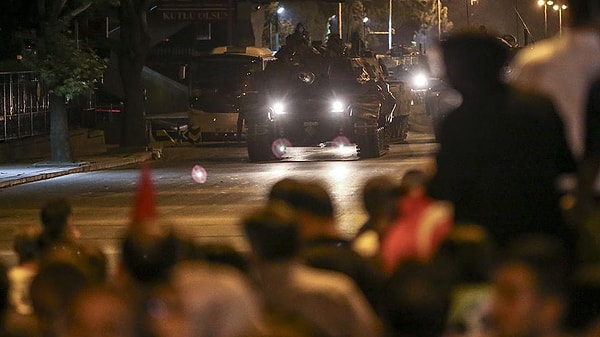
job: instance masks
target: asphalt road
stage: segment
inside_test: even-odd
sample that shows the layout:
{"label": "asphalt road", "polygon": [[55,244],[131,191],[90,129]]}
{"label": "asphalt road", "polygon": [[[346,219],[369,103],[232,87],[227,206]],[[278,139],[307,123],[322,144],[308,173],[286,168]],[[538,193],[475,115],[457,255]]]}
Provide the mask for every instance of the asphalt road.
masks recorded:
{"label": "asphalt road", "polygon": [[[406,143],[391,145],[390,150],[384,157],[359,161],[353,151],[338,152],[331,148],[306,148],[289,150],[289,157],[280,162],[268,163],[249,163],[244,144],[234,143],[208,143],[197,146],[185,145],[164,148],[162,159],[152,161],[152,176],[156,194],[159,213],[164,222],[170,223],[183,233],[199,241],[214,241],[229,242],[241,249],[246,249],[245,242],[238,227],[239,219],[255,207],[263,204],[270,187],[279,180],[285,177],[320,180],[328,186],[337,208],[339,228],[350,237],[366,218],[361,203],[361,189],[366,180],[376,175],[387,174],[400,178],[405,170],[422,166],[435,151],[437,146],[430,133],[410,133]],[[2,189],[0,193],[0,255],[9,265],[15,262],[12,246],[14,232],[19,227],[39,224],[39,209],[49,198],[66,197],[73,203],[75,223],[82,235],[80,240],[102,246],[112,257],[118,252],[119,242],[127,226],[139,176],[139,164],[115,169],[74,174]],[[195,166],[202,167],[195,172],[206,172],[205,182],[193,180],[192,173]]]}

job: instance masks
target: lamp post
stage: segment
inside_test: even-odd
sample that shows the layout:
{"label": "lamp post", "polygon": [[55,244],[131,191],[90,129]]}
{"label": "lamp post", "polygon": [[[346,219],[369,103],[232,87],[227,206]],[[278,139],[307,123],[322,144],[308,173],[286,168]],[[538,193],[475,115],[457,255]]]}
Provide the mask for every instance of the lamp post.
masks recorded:
{"label": "lamp post", "polygon": [[544,37],[547,38],[548,34],[548,21],[547,10],[548,6],[552,6],[554,5],[554,1],[550,0],[538,0],[537,4],[544,7]]}
{"label": "lamp post", "polygon": [[369,20],[369,18],[368,17],[364,17],[362,20],[363,24],[363,39],[366,47],[367,41],[367,24]]}
{"label": "lamp post", "polygon": [[442,27],[441,22],[441,8],[442,10],[441,0],[437,0],[437,11],[438,35],[438,40],[441,40]]}
{"label": "lamp post", "polygon": [[280,29],[279,16],[284,13],[285,9],[284,7],[278,7],[275,12],[275,49],[273,50],[279,50],[280,44]]}
{"label": "lamp post", "polygon": [[563,26],[562,17],[562,11],[567,9],[568,7],[567,5],[563,4],[554,4],[552,8],[556,11],[558,12],[559,22],[559,35],[562,35]]}
{"label": "lamp post", "polygon": [[393,4],[393,0],[389,0],[389,4],[388,21],[388,50],[391,50],[392,48],[392,14]]}
{"label": "lamp post", "polygon": [[470,10],[469,8],[477,3],[477,0],[465,0],[466,13],[466,17],[467,27],[470,27]]}

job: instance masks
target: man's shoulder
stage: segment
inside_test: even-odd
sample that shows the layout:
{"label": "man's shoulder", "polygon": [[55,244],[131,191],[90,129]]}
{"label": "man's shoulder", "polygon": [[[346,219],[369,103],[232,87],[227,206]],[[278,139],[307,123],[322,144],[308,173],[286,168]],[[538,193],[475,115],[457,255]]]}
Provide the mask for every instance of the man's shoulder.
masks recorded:
{"label": "man's shoulder", "polygon": [[548,80],[542,77],[547,73],[561,74],[556,70],[564,66],[565,63],[578,64],[582,62],[582,59],[594,59],[600,51],[600,39],[597,33],[588,31],[573,31],[550,39],[538,42],[521,50],[514,58],[509,67],[510,71],[508,78],[510,81],[518,84],[526,84],[538,81]]}
{"label": "man's shoulder", "polygon": [[553,111],[554,106],[551,98],[547,95],[537,90],[531,88],[517,87],[512,87],[510,91],[509,99],[509,103],[513,103],[513,108],[516,107],[523,106],[532,107],[530,106],[537,107],[538,109],[545,108]]}
{"label": "man's shoulder", "polygon": [[296,272],[296,280],[299,285],[303,286],[312,291],[327,293],[331,294],[348,293],[356,292],[357,290],[355,283],[350,277],[342,273],[313,267],[306,265],[298,265]]}

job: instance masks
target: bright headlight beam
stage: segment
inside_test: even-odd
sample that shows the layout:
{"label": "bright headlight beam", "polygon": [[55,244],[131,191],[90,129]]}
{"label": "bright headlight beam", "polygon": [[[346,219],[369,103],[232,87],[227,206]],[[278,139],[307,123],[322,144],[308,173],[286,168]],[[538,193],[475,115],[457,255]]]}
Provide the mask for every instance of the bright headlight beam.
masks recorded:
{"label": "bright headlight beam", "polygon": [[426,75],[422,73],[418,73],[420,74],[416,74],[413,78],[413,84],[415,88],[424,88],[428,86],[428,79]]}
{"label": "bright headlight beam", "polygon": [[283,103],[279,102],[272,104],[272,106],[273,112],[276,114],[284,114],[285,112],[285,107]]}
{"label": "bright headlight beam", "polygon": [[333,101],[331,106],[332,112],[343,112],[345,109],[345,107],[342,101],[336,100],[334,101]]}

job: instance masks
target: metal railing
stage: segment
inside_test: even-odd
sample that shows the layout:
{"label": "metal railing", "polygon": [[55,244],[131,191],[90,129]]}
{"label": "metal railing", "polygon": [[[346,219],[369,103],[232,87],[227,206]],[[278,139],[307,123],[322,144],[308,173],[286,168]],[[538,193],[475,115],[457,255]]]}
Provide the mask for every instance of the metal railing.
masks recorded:
{"label": "metal railing", "polygon": [[40,135],[49,133],[49,127],[50,123],[48,110],[49,104],[48,92],[39,78],[34,72],[0,72],[0,141],[23,138],[36,135]]}

